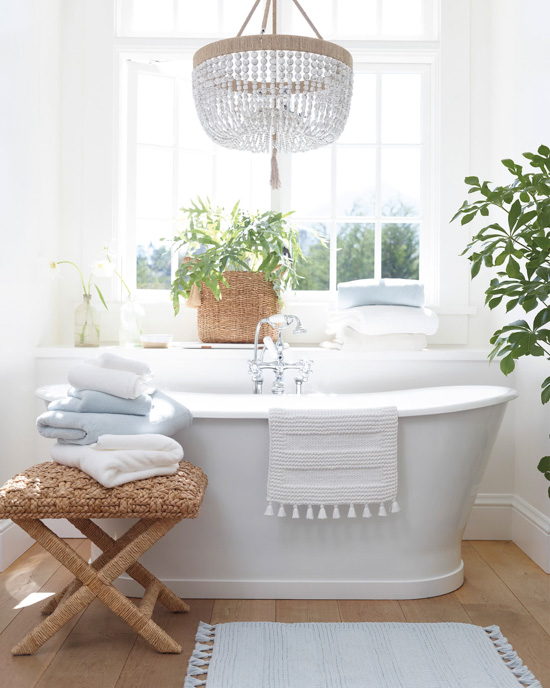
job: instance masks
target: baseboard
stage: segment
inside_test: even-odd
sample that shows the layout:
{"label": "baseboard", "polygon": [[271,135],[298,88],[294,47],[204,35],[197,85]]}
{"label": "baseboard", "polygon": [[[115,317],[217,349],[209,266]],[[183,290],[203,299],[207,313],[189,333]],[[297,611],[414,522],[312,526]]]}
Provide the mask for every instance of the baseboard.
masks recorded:
{"label": "baseboard", "polygon": [[[0,573],[6,569],[32,545],[34,541],[27,533],[17,526],[9,519],[0,520]],[[44,523],[61,538],[83,538],[84,536],[77,529],[64,519],[45,519]]]}
{"label": "baseboard", "polygon": [[512,524],[512,532],[511,539],[536,563],[547,573],[550,573],[550,519],[545,515],[520,497],[515,496],[513,505]]}
{"label": "baseboard", "polygon": [[0,521],[0,572],[4,571],[34,543],[33,539],[20,528],[7,519],[4,519]]}
{"label": "baseboard", "polygon": [[482,493],[477,496],[473,509],[463,536],[463,540],[510,540],[512,536],[512,523],[514,500],[514,494]]}

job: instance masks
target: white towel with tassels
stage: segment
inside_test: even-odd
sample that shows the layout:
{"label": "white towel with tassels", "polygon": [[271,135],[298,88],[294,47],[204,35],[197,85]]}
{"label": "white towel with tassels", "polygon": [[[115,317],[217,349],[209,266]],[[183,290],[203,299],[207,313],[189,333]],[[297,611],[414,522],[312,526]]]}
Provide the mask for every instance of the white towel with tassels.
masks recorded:
{"label": "white towel with tassels", "polygon": [[396,407],[366,409],[318,409],[274,408],[269,411],[270,450],[266,515],[287,516],[285,506],[289,507],[292,518],[300,518],[300,506],[306,506],[306,519],[319,519],[361,516],[367,518],[373,515],[385,516],[400,511],[397,501],[398,476],[397,469],[397,442],[398,416]]}

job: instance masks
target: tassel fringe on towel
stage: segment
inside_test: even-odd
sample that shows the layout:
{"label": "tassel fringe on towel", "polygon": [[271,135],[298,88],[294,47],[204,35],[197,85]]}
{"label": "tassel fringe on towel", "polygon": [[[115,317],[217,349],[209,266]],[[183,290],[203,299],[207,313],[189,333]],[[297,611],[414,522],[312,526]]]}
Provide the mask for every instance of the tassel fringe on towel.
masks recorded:
{"label": "tassel fringe on towel", "polygon": [[[391,513],[391,514],[400,512],[401,510],[396,500],[393,500],[389,512],[386,509],[384,502],[379,503],[377,514],[380,517],[384,517]],[[317,519],[324,520],[328,518],[326,509],[324,504],[320,504],[317,514]],[[289,508],[292,508],[292,519],[300,519],[299,505],[295,504],[288,504]],[[307,521],[315,519],[313,507],[315,505],[307,504],[306,517]],[[362,518],[372,518],[372,513],[368,504],[363,504]],[[353,502],[348,507],[347,518],[357,518],[357,514]],[[338,504],[333,504],[332,519],[341,519],[340,509]],[[263,515],[267,516],[275,516],[273,504],[270,500]],[[280,518],[288,516],[285,509],[285,504],[281,503],[276,515]]]}

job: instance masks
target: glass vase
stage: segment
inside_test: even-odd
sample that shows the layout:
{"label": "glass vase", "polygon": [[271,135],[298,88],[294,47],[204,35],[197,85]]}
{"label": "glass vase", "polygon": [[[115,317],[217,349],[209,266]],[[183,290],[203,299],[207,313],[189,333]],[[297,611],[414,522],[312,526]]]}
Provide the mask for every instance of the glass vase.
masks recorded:
{"label": "glass vase", "polygon": [[125,347],[142,347],[141,336],[143,330],[143,324],[145,312],[142,306],[137,302],[133,296],[128,295],[127,299],[123,304],[120,309],[119,345]]}
{"label": "glass vase", "polygon": [[84,294],[82,303],[77,306],[74,313],[74,345],[77,347],[95,347],[99,346],[100,335],[99,318],[99,312],[91,302],[91,294]]}

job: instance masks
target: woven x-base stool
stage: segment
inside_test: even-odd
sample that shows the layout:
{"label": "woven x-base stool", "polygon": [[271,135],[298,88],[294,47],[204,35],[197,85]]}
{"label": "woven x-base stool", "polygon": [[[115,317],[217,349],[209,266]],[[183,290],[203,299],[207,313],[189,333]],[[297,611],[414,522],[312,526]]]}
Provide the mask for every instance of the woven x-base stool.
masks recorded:
{"label": "woven x-base stool", "polygon": [[[91,603],[97,597],[133,628],[160,653],[180,653],[182,648],[150,618],[157,599],[172,612],[185,612],[190,608],[143,566],[137,562],[138,558],[183,518],[196,518],[200,510],[208,480],[200,469],[187,462],[181,463],[176,474],[139,480],[108,489],[78,469],[47,462],[33,466],[8,481],[0,490],[0,518],[10,518],[50,553],[75,576],[74,581],[48,601],[42,612],[49,615],[11,650],[14,655],[32,654],[72,618]],[[90,565],[42,522],[43,518],[65,518],[101,549],[103,553]],[[120,539],[114,540],[93,522],[91,518],[140,518]],[[111,584],[124,571],[146,589],[138,607]]]}

